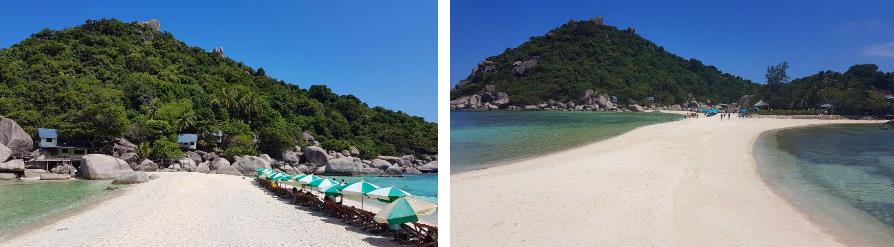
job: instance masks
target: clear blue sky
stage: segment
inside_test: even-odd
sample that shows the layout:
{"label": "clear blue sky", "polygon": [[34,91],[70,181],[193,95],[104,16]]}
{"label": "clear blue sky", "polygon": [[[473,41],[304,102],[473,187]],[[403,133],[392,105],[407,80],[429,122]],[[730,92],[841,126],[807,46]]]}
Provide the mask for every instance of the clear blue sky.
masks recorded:
{"label": "clear blue sky", "polygon": [[222,45],[227,56],[256,68],[263,67],[268,75],[306,88],[314,84],[325,84],[340,94],[353,94],[371,106],[381,106],[423,117],[429,121],[437,121],[437,7],[435,1],[397,0],[391,1],[241,1],[131,1],[124,3],[116,1],[3,1],[0,18],[0,47],[5,48],[22,40],[44,28],[59,29],[81,25],[88,19],[113,18],[128,22],[154,18],[160,20],[162,31],[167,31],[188,44],[209,50]]}
{"label": "clear blue sky", "polygon": [[634,27],[637,33],[683,58],[695,58],[729,73],[763,84],[767,65],[786,61],[790,62],[789,77],[796,78],[812,74],[822,70],[843,71],[855,63],[875,63],[884,71],[894,71],[894,1],[871,0],[865,1],[773,1],[763,0],[741,1],[688,1],[682,4],[675,1],[552,1],[506,0],[490,1],[452,0],[451,5],[451,85],[466,77],[478,62],[490,56],[497,55],[507,48],[519,45],[532,36],[541,35],[571,19],[588,19],[595,16],[604,16],[606,24],[621,28]]}

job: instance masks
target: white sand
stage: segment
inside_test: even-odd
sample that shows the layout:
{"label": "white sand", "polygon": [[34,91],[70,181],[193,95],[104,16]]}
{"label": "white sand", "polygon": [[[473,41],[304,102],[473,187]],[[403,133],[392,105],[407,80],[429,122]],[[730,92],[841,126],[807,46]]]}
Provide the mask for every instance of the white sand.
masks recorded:
{"label": "white sand", "polygon": [[757,172],[751,149],[758,135],[766,130],[814,124],[870,122],[869,121],[829,120],[735,119],[722,121],[717,117],[686,120],[642,127],[614,138],[565,151],[492,168],[451,175],[451,242],[459,246],[556,246],[842,246],[841,242],[810,221],[764,183]]}
{"label": "white sand", "polygon": [[1,246],[373,246],[392,245],[389,238],[369,234],[354,227],[343,225],[337,220],[318,212],[308,210],[282,201],[253,184],[251,179],[226,175],[215,175],[195,173],[158,173],[161,178],[142,184],[132,186],[121,196],[104,202],[89,210],[2,243]]}

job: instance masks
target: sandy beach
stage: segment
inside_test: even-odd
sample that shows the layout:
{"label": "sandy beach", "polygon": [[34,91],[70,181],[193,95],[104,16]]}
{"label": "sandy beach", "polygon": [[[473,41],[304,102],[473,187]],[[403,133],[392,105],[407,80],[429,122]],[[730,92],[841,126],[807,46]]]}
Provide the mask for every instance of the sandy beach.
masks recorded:
{"label": "sandy beach", "polygon": [[370,234],[342,224],[338,221],[318,212],[307,210],[278,199],[254,184],[251,179],[234,176],[193,173],[158,173],[161,177],[146,183],[132,186],[120,196],[104,201],[88,210],[0,243],[0,246],[384,246],[392,245],[389,238]]}
{"label": "sandy beach", "polygon": [[752,147],[759,134],[768,130],[816,124],[847,123],[867,123],[872,121],[838,120],[736,119],[720,121],[718,117],[704,117],[642,127],[610,139],[568,150],[497,167],[451,175],[452,189],[451,241],[456,245],[547,246],[587,245],[592,246],[842,246],[846,244],[812,222],[771,189],[759,176],[752,154]]}

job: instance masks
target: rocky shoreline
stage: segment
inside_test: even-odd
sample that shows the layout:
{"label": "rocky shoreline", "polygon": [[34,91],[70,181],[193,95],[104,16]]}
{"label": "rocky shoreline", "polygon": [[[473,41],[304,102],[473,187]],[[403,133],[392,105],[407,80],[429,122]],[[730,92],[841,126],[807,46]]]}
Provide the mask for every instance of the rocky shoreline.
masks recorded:
{"label": "rocky shoreline", "polygon": [[187,151],[178,159],[159,162],[141,157],[137,154],[137,146],[123,138],[117,138],[97,153],[86,154],[79,159],[80,166],[76,167],[70,163],[65,163],[46,170],[38,164],[45,159],[39,150],[33,150],[33,142],[30,136],[13,120],[3,117],[0,121],[0,180],[28,179],[39,180],[62,180],[78,178],[92,180],[112,180],[116,184],[129,184],[145,182],[155,178],[143,172],[193,172],[211,174],[224,174],[238,176],[251,176],[259,168],[269,168],[288,174],[307,174],[353,176],[359,175],[380,176],[401,176],[408,174],[438,173],[437,155],[428,155],[378,156],[372,160],[361,159],[357,148],[351,147],[347,150],[336,151],[323,149],[310,133],[304,133],[303,138],[310,146],[304,147],[296,146],[282,153],[277,161],[268,154],[237,156],[228,159],[214,152],[196,151]]}
{"label": "rocky shoreline", "polygon": [[600,92],[592,89],[586,90],[582,96],[576,100],[556,100],[550,99],[539,104],[527,105],[512,104],[510,100],[510,95],[504,92],[498,91],[494,85],[486,85],[480,92],[470,95],[460,96],[450,102],[450,110],[478,111],[588,111],[629,112],[638,112],[662,110],[679,111],[690,109],[696,109],[707,104],[692,101],[684,106],[680,104],[670,105],[646,104],[642,105],[632,100],[628,99],[626,104],[619,102],[604,92]]}

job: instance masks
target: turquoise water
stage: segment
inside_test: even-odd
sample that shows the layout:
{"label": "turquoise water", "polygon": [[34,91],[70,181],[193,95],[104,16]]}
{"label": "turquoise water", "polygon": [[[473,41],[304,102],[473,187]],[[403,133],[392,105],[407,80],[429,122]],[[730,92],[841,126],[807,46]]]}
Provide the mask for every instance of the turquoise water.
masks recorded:
{"label": "turquoise water", "polygon": [[88,181],[78,180],[76,181],[0,181],[0,240],[4,240],[13,231],[47,218],[100,199],[102,195],[109,193],[104,189],[110,185],[110,181]]}
{"label": "turquoise water", "polygon": [[451,111],[451,172],[455,173],[508,163],[512,161],[550,153],[613,137],[638,127],[681,119],[682,115],[662,113],[623,113],[601,112],[481,112]]}
{"label": "turquoise water", "polygon": [[755,147],[755,155],[762,178],[815,222],[849,242],[867,246],[894,246],[894,131],[881,129],[881,125],[868,125],[834,125],[788,129],[761,135]]}
{"label": "turquoise water", "polygon": [[[423,197],[433,202],[438,203],[438,178],[437,174],[422,174],[420,175],[406,175],[403,177],[353,177],[331,176],[322,176],[326,178],[331,178],[341,182],[343,178],[348,183],[360,181],[361,179],[381,187],[387,187],[392,186],[404,190],[411,194]],[[422,217],[421,221],[437,224],[437,219],[438,213]],[[385,203],[368,199],[364,199],[364,205],[373,205],[379,208],[384,207]],[[361,199],[348,197],[348,199],[359,201]]]}

